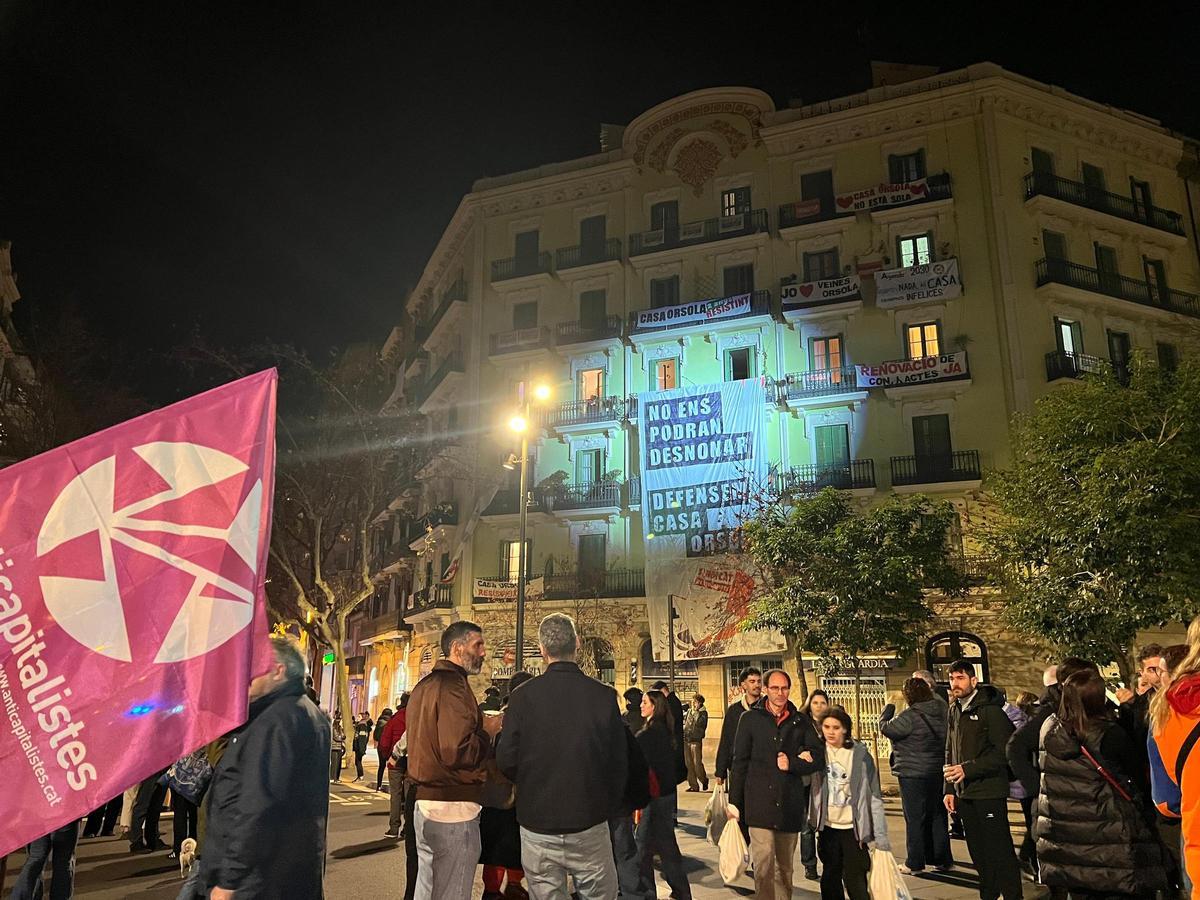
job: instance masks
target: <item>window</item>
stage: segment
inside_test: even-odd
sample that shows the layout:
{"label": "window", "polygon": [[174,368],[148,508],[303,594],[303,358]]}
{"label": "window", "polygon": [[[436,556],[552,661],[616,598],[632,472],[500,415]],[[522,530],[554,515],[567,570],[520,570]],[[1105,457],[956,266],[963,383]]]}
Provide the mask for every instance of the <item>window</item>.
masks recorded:
{"label": "window", "polygon": [[809,282],[836,278],[840,276],[839,255],[837,247],[823,251],[803,254],[803,263],[804,281]]}
{"label": "window", "polygon": [[933,322],[917,323],[906,326],[906,344],[909,359],[919,359],[940,354],[940,322]]}
{"label": "window", "polygon": [[585,218],[580,221],[580,243],[584,256],[601,255],[603,250],[606,238],[606,216],[600,215]]}
{"label": "window", "polygon": [[1050,175],[1054,175],[1054,161],[1053,154],[1046,150],[1036,147],[1031,147],[1031,166],[1034,173]]}
{"label": "window", "polygon": [[749,186],[745,186],[722,191],[722,216],[730,216],[751,212],[751,191]]}
{"label": "window", "polygon": [[1151,301],[1157,304],[1166,304],[1170,298],[1170,294],[1164,261],[1155,259],[1143,258],[1145,275],[1149,291]]}
{"label": "window", "polygon": [[919,470],[921,460],[937,461],[948,468],[952,451],[948,415],[939,414],[926,416],[914,416],[912,422],[914,445],[914,453],[917,458]]}
{"label": "window", "polygon": [[520,330],[534,328],[537,326],[537,301],[521,303],[515,304],[512,312],[513,330]]}
{"label": "window", "polygon": [[1066,237],[1060,233],[1046,230],[1042,230],[1042,242],[1044,255],[1047,259],[1058,260],[1064,260],[1068,259]]}
{"label": "window", "polygon": [[1120,286],[1120,279],[1117,252],[1115,248],[1095,243],[1095,250],[1096,267],[1098,271],[1098,286],[1102,292],[1111,293],[1117,293]]}
{"label": "window", "polygon": [[724,296],[727,297],[752,292],[754,288],[754,271],[752,263],[727,267],[723,271]]}
{"label": "window", "polygon": [[897,254],[900,268],[906,268],[917,265],[924,265],[931,262],[931,235],[928,233],[919,235],[900,237],[897,242]]}
{"label": "window", "polygon": [[[518,549],[519,541],[500,541],[500,561],[499,580],[506,581],[516,580],[519,574],[520,558]],[[526,572],[527,578],[530,570],[531,550],[531,540],[526,540]]]}
{"label": "window", "polygon": [[1070,354],[1082,354],[1083,348],[1081,324],[1079,322],[1056,317],[1055,321],[1056,341],[1058,350],[1063,353]]}
{"label": "window", "polygon": [[450,567],[451,557],[449,551],[441,553],[439,563],[439,573],[438,578],[439,582],[443,581]]}
{"label": "window", "polygon": [[431,559],[426,561],[424,572],[424,587],[431,587],[433,583],[433,562]]}
{"label": "window", "polygon": [[773,669],[783,669],[783,663],[782,658],[767,658],[757,657],[726,660],[727,687],[732,696],[740,696],[741,692],[739,677],[742,670],[752,667],[757,668],[764,673]]}
{"label": "window", "polygon": [[582,291],[579,300],[579,314],[581,327],[585,329],[601,328],[604,324],[606,319],[606,291],[603,289]]}
{"label": "window", "polygon": [[904,183],[918,180],[926,176],[925,151],[922,149],[908,154],[888,155],[889,180],[893,183]]}
{"label": "window", "polygon": [[650,280],[650,290],[651,308],[679,305],[679,277],[675,275],[667,278],[656,278]]}
{"label": "window", "polygon": [[603,475],[604,455],[603,450],[599,449],[579,450],[576,455],[576,482],[581,484],[596,482]]}
{"label": "window", "polygon": [[522,260],[535,260],[539,252],[539,230],[531,230],[515,234],[515,258]]}
{"label": "window", "polygon": [[1115,372],[1119,378],[1127,371],[1131,354],[1131,343],[1129,333],[1111,331],[1107,332],[1109,356]]}
{"label": "window", "polygon": [[579,400],[586,401],[604,397],[604,368],[579,370],[578,377]]}
{"label": "window", "polygon": [[800,179],[801,200],[820,200],[821,205],[820,210],[822,215],[831,215],[834,211],[834,190],[831,170],[821,171],[803,174]]}
{"label": "window", "polygon": [[925,651],[926,664],[934,674],[939,684],[947,685],[949,681],[949,665],[958,660],[964,660],[973,666],[976,676],[981,683],[986,683],[989,679],[988,655],[985,643],[973,634],[962,632],[944,632],[931,637],[926,644]]}
{"label": "window", "polygon": [[754,377],[754,361],[753,348],[745,347],[725,351],[725,381],[745,380]]}
{"label": "window", "polygon": [[675,229],[678,225],[678,201],[663,201],[652,205],[650,211],[651,230],[668,229]]}
{"label": "window", "polygon": [[673,389],[678,386],[678,370],[679,360],[676,358],[654,359],[650,379],[650,389],[659,391]]}
{"label": "window", "polygon": [[1085,162],[1081,164],[1082,181],[1085,187],[1085,194],[1092,197],[1097,197],[1106,192],[1106,185],[1104,172],[1102,168]]}
{"label": "window", "polygon": [[843,365],[843,344],[841,335],[810,338],[809,346],[809,367],[812,372],[840,369]]}
{"label": "window", "polygon": [[1131,192],[1137,213],[1144,219],[1148,219],[1153,206],[1152,202],[1150,185],[1148,182],[1135,179],[1131,177],[1130,180]]}
{"label": "window", "polygon": [[1178,359],[1176,347],[1172,344],[1163,342],[1157,342],[1156,345],[1158,364],[1161,369],[1167,372],[1174,372],[1178,364]]}
{"label": "window", "polygon": [[607,536],[603,534],[588,534],[579,536],[578,560],[577,571],[581,579],[590,581],[598,575],[602,576],[606,569],[606,548]]}
{"label": "window", "polygon": [[843,424],[837,425],[817,426],[813,429],[816,460],[817,466],[821,468],[844,468],[849,466],[849,456],[848,426]]}

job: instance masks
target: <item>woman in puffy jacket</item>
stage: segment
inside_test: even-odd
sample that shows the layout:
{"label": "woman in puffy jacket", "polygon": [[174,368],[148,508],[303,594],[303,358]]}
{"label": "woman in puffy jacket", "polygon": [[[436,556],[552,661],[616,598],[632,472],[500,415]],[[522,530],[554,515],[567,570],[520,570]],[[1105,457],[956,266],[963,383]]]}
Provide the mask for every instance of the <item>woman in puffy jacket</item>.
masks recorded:
{"label": "woman in puffy jacket", "polygon": [[676,733],[671,712],[664,695],[658,691],[646,691],[642,697],[640,710],[645,723],[636,736],[649,767],[651,800],[641,813],[635,836],[640,863],[641,887],[644,897],[655,897],[653,859],[656,854],[660,857],[663,875],[675,900],[691,900],[692,896],[674,830],[673,818],[676,805]]}
{"label": "woman in puffy jacket", "polygon": [[1042,884],[1068,890],[1072,897],[1111,897],[1150,898],[1167,888],[1166,861],[1149,808],[1144,774],[1131,738],[1106,708],[1105,683],[1094,669],[1073,673],[1063,685],[1060,708],[1042,726],[1039,751],[1040,791],[1036,805],[1037,856]]}
{"label": "woman in puffy jacket", "polygon": [[906,874],[922,872],[928,864],[944,871],[953,867],[946,810],[943,802],[945,750],[948,705],[934,694],[928,683],[919,678],[909,678],[902,688],[907,707],[893,718],[891,705],[885,708],[880,721],[880,731],[891,741],[894,754],[893,772],[898,777],[907,838],[907,853],[902,869]]}

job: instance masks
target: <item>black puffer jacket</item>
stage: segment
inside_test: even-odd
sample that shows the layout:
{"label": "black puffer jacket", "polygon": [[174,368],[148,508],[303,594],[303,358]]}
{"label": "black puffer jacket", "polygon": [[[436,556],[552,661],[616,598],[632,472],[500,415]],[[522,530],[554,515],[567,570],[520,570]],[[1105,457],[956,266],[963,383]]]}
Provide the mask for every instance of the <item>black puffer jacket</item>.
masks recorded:
{"label": "black puffer jacket", "polygon": [[1047,687],[1028,721],[1017,729],[1010,738],[1006,750],[1006,754],[1012,774],[1020,781],[1027,797],[1035,797],[1039,789],[1039,772],[1037,766],[1041,728],[1048,717],[1057,712],[1061,699],[1061,687],[1055,684]]}
{"label": "black puffer jacket", "polygon": [[914,777],[941,776],[945,755],[948,708],[946,703],[936,696],[928,700],[919,702],[886,721],[881,721],[880,730],[892,743],[895,759],[892,771],[899,776]]}
{"label": "black puffer jacket", "polygon": [[[808,716],[801,714],[789,701],[787,718],[779,726],[765,704],[751,709],[742,716],[737,731],[730,774],[729,801],[739,809],[741,821],[745,826],[772,829],[785,832],[801,832],[806,821],[808,776],[825,769],[824,743],[817,735]],[[779,770],[776,758],[781,751],[789,757],[789,771]],[[808,750],[813,762],[801,759],[800,754]]]}
{"label": "black puffer jacket", "polygon": [[944,794],[956,793],[965,800],[1000,799],[1008,797],[1010,781],[1006,753],[1006,747],[1014,728],[1003,708],[1004,696],[992,686],[979,683],[975,697],[964,713],[955,699],[950,703],[946,749],[946,765],[962,764],[965,776],[964,780],[955,785],[946,782]]}
{"label": "black puffer jacket", "polygon": [[1128,736],[1115,721],[1109,721],[1086,736],[1088,750],[1134,800],[1123,799],[1111,783],[1103,777],[1083,754],[1079,743],[1052,714],[1043,725],[1040,744],[1041,790],[1036,803],[1035,837],[1042,882],[1049,886],[1099,893],[1149,895],[1166,889],[1166,866],[1162,846],[1152,826],[1144,795],[1129,781],[1130,765],[1136,766],[1136,752]]}

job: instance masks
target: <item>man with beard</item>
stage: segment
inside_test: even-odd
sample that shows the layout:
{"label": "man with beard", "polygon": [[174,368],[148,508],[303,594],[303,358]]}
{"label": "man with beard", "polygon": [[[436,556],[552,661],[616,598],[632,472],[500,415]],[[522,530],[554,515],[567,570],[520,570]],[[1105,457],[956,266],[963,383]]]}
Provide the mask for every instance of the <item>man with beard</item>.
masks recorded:
{"label": "man with beard", "polygon": [[408,777],[415,786],[415,837],[419,863],[415,897],[419,900],[469,900],[481,848],[479,827],[480,797],[487,775],[485,764],[493,751],[493,737],[501,730],[502,715],[482,716],[467,677],[479,673],[486,653],[481,627],[468,621],[458,621],[446,628],[439,641],[443,657],[413,690],[407,707],[408,753]]}

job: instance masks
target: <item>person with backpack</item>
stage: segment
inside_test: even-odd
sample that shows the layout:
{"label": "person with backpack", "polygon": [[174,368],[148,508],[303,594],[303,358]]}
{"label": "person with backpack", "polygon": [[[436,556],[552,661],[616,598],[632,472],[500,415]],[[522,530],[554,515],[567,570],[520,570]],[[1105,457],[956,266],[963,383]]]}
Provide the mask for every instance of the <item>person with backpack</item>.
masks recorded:
{"label": "person with backpack", "polygon": [[199,807],[212,777],[213,769],[207,759],[207,744],[181,759],[168,769],[165,778],[171,793],[171,804],[173,819],[173,843],[168,858],[174,860],[179,858],[183,842],[188,838],[197,839]]}
{"label": "person with backpack", "polygon": [[1132,739],[1106,707],[1105,681],[1091,669],[1072,674],[1063,684],[1060,710],[1046,719],[1041,732],[1040,768],[1042,773],[1035,828],[1040,877],[1048,887],[1067,890],[1073,896],[1150,898],[1167,889],[1167,859],[1155,827],[1147,797],[1145,774]]}
{"label": "person with backpack", "polygon": [[901,689],[907,706],[898,716],[890,703],[880,717],[879,731],[892,742],[894,761],[891,768],[899,780],[902,809],[906,824],[907,850],[905,861],[899,868],[904,874],[919,874],[929,865],[942,872],[954,869],[946,810],[942,799],[944,783],[942,773],[947,725],[948,705],[934,694],[926,681],[914,676],[906,681]]}
{"label": "person with backpack", "polygon": [[380,744],[383,732],[393,715],[393,710],[389,707],[385,707],[375,724],[372,737],[377,749],[378,759],[378,765],[376,791],[382,790],[382,786],[386,771],[387,755],[383,753]]}

